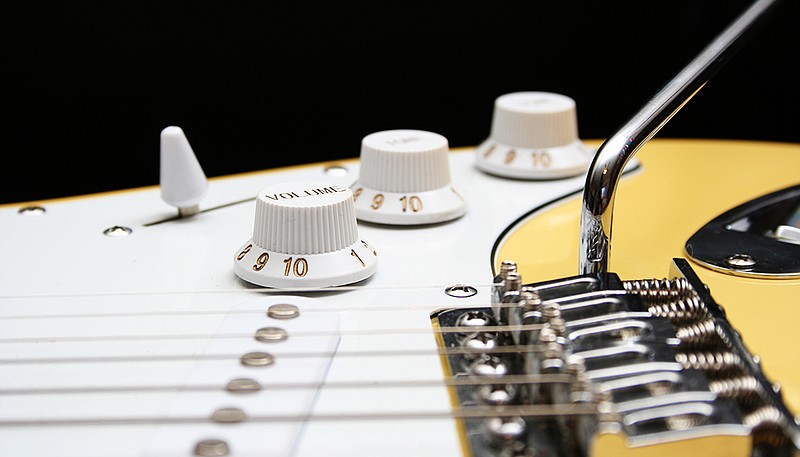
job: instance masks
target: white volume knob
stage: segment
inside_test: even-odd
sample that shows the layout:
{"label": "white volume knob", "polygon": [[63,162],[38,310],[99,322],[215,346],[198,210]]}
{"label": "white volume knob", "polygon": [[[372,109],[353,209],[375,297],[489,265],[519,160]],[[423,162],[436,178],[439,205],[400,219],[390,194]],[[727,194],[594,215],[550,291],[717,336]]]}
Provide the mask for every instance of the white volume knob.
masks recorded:
{"label": "white volume knob", "polygon": [[484,171],[501,176],[525,179],[548,179],[574,176],[585,172],[595,151],[584,145],[578,138],[576,107],[574,100],[564,95],[544,92],[518,92],[500,96],[495,101],[491,135],[476,151],[476,166]]}
{"label": "white volume knob", "polygon": [[257,194],[253,235],[234,255],[234,269],[237,275],[246,281],[263,286],[281,288],[319,288],[353,283],[370,277],[377,269],[377,252],[370,244],[358,237],[352,190],[345,187],[317,182],[293,182],[269,186]]}
{"label": "white volume knob", "polygon": [[418,130],[391,130],[370,134],[362,140],[360,176],[358,182],[353,186],[357,219],[371,222],[396,225],[428,224],[442,222],[458,218],[466,212],[467,206],[464,199],[451,183],[448,154],[449,148],[447,139],[439,134]]}

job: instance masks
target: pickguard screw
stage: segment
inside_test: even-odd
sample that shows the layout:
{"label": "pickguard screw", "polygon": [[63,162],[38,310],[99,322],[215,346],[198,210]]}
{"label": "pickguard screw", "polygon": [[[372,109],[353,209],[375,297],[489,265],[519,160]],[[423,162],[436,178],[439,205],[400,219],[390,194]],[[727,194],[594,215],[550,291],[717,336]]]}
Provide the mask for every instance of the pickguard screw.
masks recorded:
{"label": "pickguard screw", "polygon": [[132,233],[132,229],[122,226],[113,226],[103,230],[103,234],[110,237],[124,237],[129,235]]}
{"label": "pickguard screw", "polygon": [[471,297],[477,294],[478,292],[476,288],[468,285],[460,284],[455,284],[457,285],[450,286],[445,289],[445,293],[449,296],[456,298],[466,298]]}
{"label": "pickguard screw", "polygon": [[343,177],[348,175],[349,171],[346,166],[339,164],[335,164],[333,165],[329,165],[324,168],[324,173],[329,176],[338,177]]}
{"label": "pickguard screw", "polygon": [[755,266],[756,260],[752,256],[745,254],[735,254],[726,258],[725,262],[729,267],[739,269],[746,269]]}
{"label": "pickguard screw", "polygon": [[25,216],[41,216],[46,212],[45,208],[38,206],[28,206],[19,209],[18,214]]}

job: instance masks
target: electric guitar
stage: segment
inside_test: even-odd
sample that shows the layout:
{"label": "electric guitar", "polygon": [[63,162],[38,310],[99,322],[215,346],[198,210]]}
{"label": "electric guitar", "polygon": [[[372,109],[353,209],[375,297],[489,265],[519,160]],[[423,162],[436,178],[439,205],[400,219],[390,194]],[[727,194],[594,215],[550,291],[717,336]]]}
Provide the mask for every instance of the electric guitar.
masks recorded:
{"label": "electric guitar", "polygon": [[[1,273],[0,447],[6,455],[194,455],[355,455],[379,453],[394,455],[461,455],[471,433],[460,427],[470,409],[459,403],[455,390],[475,389],[441,358],[455,357],[441,341],[456,335],[431,327],[431,313],[491,307],[500,260],[515,259],[526,284],[576,275],[578,198],[584,177],[535,182],[506,179],[483,173],[474,166],[474,150],[455,150],[449,157],[452,176],[470,207],[464,216],[446,223],[406,227],[361,223],[358,234],[380,254],[380,266],[371,278],[351,286],[313,291],[253,288],[233,274],[232,259],[252,233],[253,197],[263,186],[290,181],[325,181],[348,188],[359,174],[359,162],[319,164],[211,180],[203,213],[178,220],[153,188],[2,207]],[[622,180],[613,268],[624,280],[668,277],[672,257],[686,257],[682,246],[699,228],[731,207],[797,183],[800,155],[799,145],[697,140],[653,140],[640,155],[641,165]],[[692,269],[707,284],[752,353],[758,354],[767,377],[782,389],[784,402],[796,411],[800,386],[795,355],[782,343],[794,330],[799,279],[756,279],[724,274],[691,262]],[[549,418],[598,417],[596,402],[579,403],[548,403],[535,412]],[[747,456],[751,440],[739,430],[732,435],[714,435],[719,456],[736,448]],[[531,374],[527,383],[565,382],[557,377]],[[296,305],[300,315],[280,315],[281,304]],[[747,168],[746,186],[733,170]],[[447,287],[460,291],[475,289],[475,296],[461,296]],[[652,197],[668,187],[669,197]]]}
{"label": "electric guitar", "polygon": [[[799,444],[800,368],[786,340],[794,333],[800,292],[800,215],[800,144],[714,140],[653,140],[643,147],[620,181],[609,272],[579,275],[582,197],[588,164],[600,142],[570,140],[568,118],[564,143],[551,127],[505,128],[497,117],[518,112],[497,104],[492,138],[478,147],[449,151],[439,136],[421,131],[386,132],[375,144],[365,139],[361,159],[248,173],[205,181],[180,129],[162,131],[162,185],[152,188],[0,206],[0,454],[32,456],[252,456],[468,455],[479,456],[680,455],[699,450],[710,456],[796,455]],[[570,109],[541,110],[541,93],[517,111],[540,116]],[[545,138],[547,145],[514,145]]]}

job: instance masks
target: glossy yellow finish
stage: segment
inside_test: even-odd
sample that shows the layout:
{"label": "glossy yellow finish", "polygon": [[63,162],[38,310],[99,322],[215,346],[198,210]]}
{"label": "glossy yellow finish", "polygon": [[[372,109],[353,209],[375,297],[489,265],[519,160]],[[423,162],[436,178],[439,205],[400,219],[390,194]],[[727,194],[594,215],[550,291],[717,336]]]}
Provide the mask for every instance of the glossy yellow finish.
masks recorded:
{"label": "glossy yellow finish", "polygon": [[[800,182],[800,145],[792,144],[703,140],[652,140],[637,155],[642,164],[641,169],[623,179],[617,198],[614,220],[610,268],[624,279],[667,278],[672,257],[685,257],[684,242],[700,228],[719,214],[754,198]],[[782,279],[748,279],[715,272],[692,262],[692,267],[711,290],[712,295],[726,310],[730,321],[739,331],[751,352],[760,356],[764,370],[770,379],[781,384],[785,401],[796,415],[800,410],[800,361],[794,348],[800,320],[800,280]],[[495,263],[508,259],[517,261],[525,283],[578,274],[580,194],[533,214],[510,233],[498,251]]]}
{"label": "glossy yellow finish", "polygon": [[[465,424],[463,420],[457,419],[455,422],[463,455],[466,457],[469,455],[468,450],[470,449],[469,440]],[[443,334],[439,331],[441,327],[438,318],[438,312],[431,313],[431,322],[438,348],[445,348]],[[451,371],[447,356],[445,352],[441,352],[440,357],[440,361],[444,375],[444,379],[453,379],[454,375]],[[457,410],[460,406],[455,386],[451,386],[447,388],[452,410]]]}
{"label": "glossy yellow finish", "polygon": [[625,434],[613,434],[601,434],[594,440],[589,455],[613,457],[617,456],[632,457],[654,457],[702,455],[702,457],[747,457],[751,455],[752,449],[752,442],[749,436],[716,436],[681,440],[654,445],[630,448],[627,445]]}

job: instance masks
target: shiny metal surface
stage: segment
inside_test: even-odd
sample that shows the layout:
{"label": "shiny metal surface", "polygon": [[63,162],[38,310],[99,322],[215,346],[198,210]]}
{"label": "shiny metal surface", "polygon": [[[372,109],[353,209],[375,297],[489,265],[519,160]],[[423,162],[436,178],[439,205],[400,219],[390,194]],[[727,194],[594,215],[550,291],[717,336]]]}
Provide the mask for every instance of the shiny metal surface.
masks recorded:
{"label": "shiny metal surface", "polygon": [[43,215],[46,211],[45,207],[37,206],[26,206],[18,210],[18,214],[25,216],[38,216]]}
{"label": "shiny metal surface", "polygon": [[290,304],[276,304],[269,307],[267,312],[267,316],[274,319],[284,320],[297,318],[300,314],[299,309],[297,306]]}
{"label": "shiny metal surface", "polygon": [[205,457],[220,457],[229,455],[230,451],[228,444],[225,441],[217,439],[206,439],[198,442],[194,450],[194,455]]}
{"label": "shiny metal surface", "polygon": [[285,330],[277,327],[266,327],[258,330],[255,335],[255,338],[257,341],[269,343],[275,342],[279,342],[287,340],[289,335]]}
{"label": "shiny metal surface", "polygon": [[641,147],[650,139],[690,100],[741,45],[755,24],[763,21],[768,11],[778,4],[778,0],[758,0],[739,17],[668,83],[621,128],[601,145],[589,169],[583,195],[581,222],[579,273],[604,277],[608,271],[609,256],[611,243],[613,212],[616,191],[620,176],[627,163]]}
{"label": "shiny metal surface", "polygon": [[[547,455],[607,455],[589,452],[607,431],[622,435],[630,446],[651,446],[647,455],[678,455],[669,448],[673,443],[693,439],[720,441],[732,455],[751,455],[755,456],[782,455],[792,449],[797,433],[784,402],[741,341],[719,307],[684,259],[675,259],[672,279],[642,279],[622,282],[615,273],[609,273],[605,287],[596,277],[570,278],[525,286],[517,273],[506,275],[503,293],[495,296],[506,312],[492,315],[491,307],[441,309],[435,316],[437,328],[469,327],[474,333],[444,332],[441,336],[441,348],[471,348],[470,354],[454,353],[446,354],[447,371],[456,378],[472,381],[452,388],[452,393],[461,408],[477,405],[503,405],[509,414],[466,419],[462,422],[469,454],[477,457]],[[596,404],[598,414],[569,419],[515,415],[516,407],[556,405]],[[536,316],[524,305],[526,294],[544,295],[536,307]],[[534,324],[530,330],[517,330],[518,323]],[[485,325],[491,325],[492,331],[480,331]],[[506,346],[514,351],[496,351]]]}
{"label": "shiny metal surface", "polygon": [[[800,449],[800,424],[792,419],[792,414],[786,406],[780,392],[774,389],[774,385],[761,370],[760,359],[750,353],[742,340],[741,336],[730,324],[726,319],[724,309],[718,305],[709,292],[703,287],[703,283],[692,269],[687,261],[683,259],[673,259],[673,266],[670,271],[676,276],[681,276],[690,282],[702,301],[706,304],[706,308],[710,316],[716,318],[716,332],[726,349],[736,355],[740,367],[744,369],[758,381],[764,394],[762,399],[770,410],[777,411],[782,419],[778,427],[797,449]],[[729,355],[713,353],[710,358],[706,352],[704,360],[700,360],[695,353],[686,355],[686,360],[689,365],[696,364],[714,367],[714,361],[719,362],[718,366],[723,369],[731,362]],[[772,384],[772,389],[766,388]]]}
{"label": "shiny metal surface", "polygon": [[706,224],[687,240],[685,247],[686,254],[695,262],[707,268],[724,273],[739,276],[767,279],[793,279],[800,278],[800,245],[778,236],[782,227],[799,230],[793,225],[799,223],[794,220],[800,212],[800,184],[762,196],[723,213]]}
{"label": "shiny metal surface", "polygon": [[240,357],[240,361],[242,365],[249,366],[268,366],[274,364],[274,356],[268,353],[262,352],[250,352]]}

